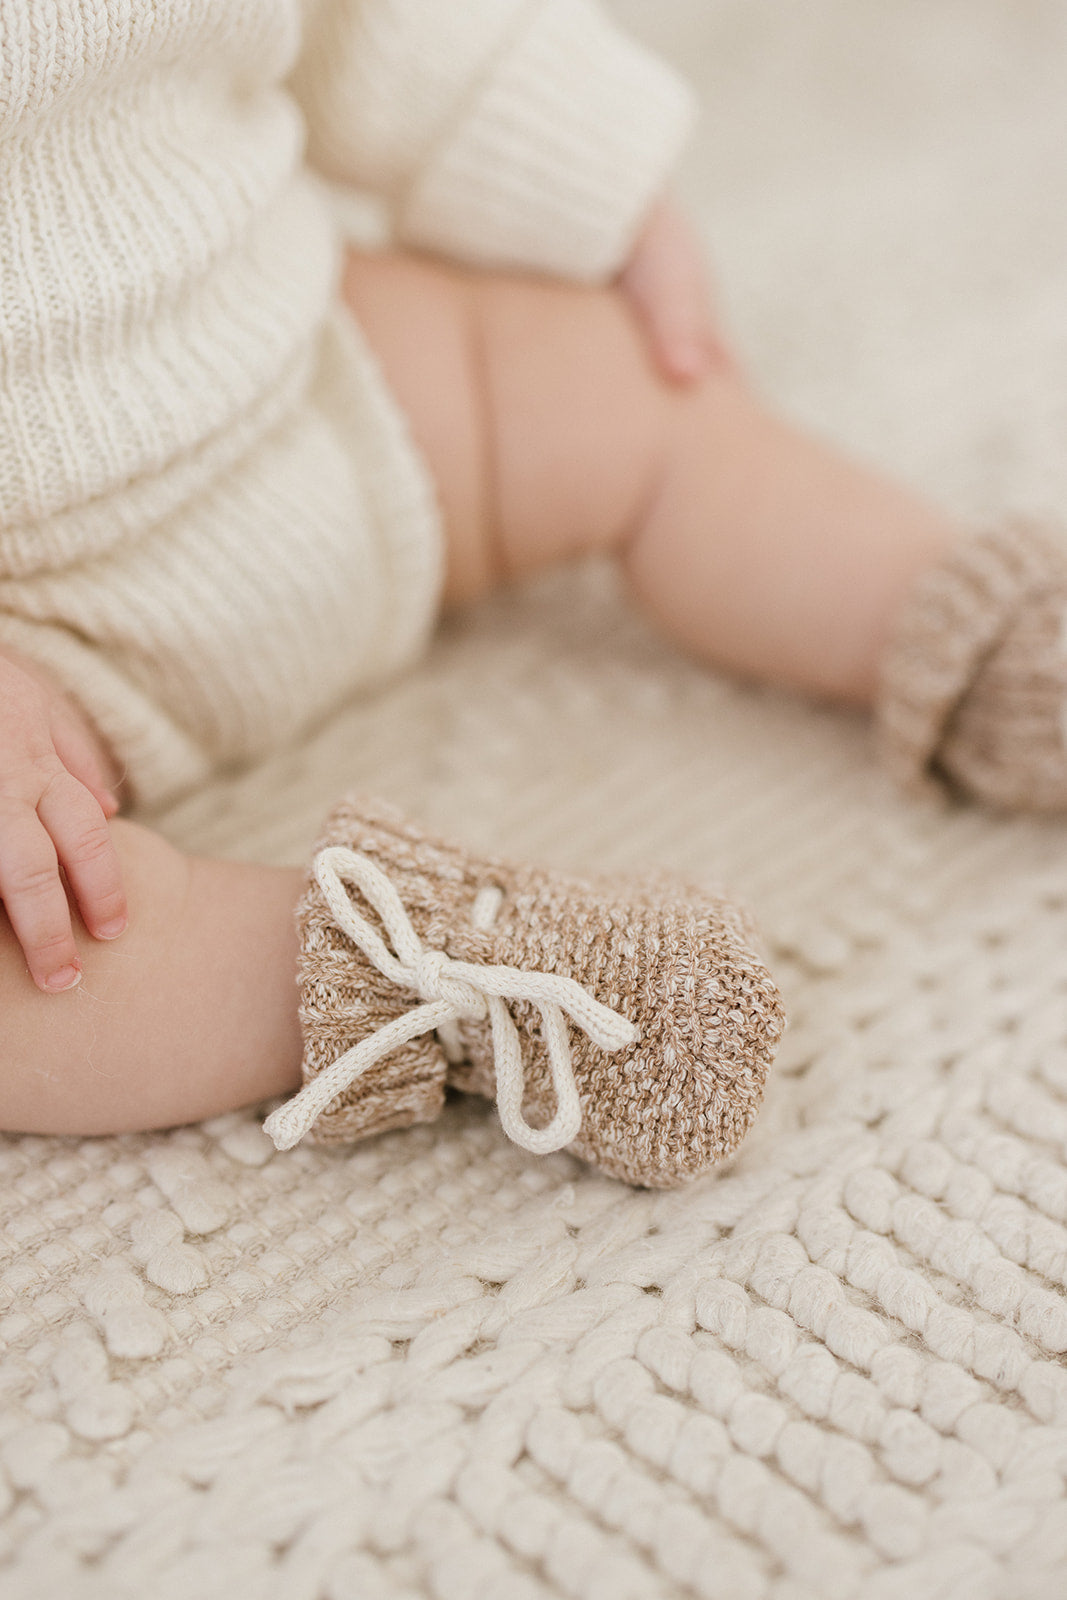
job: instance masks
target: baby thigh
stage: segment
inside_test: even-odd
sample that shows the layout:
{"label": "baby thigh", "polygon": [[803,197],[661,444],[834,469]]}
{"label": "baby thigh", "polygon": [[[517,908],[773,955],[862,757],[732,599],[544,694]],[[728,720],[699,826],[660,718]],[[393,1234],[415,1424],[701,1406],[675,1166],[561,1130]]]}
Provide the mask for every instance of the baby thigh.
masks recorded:
{"label": "baby thigh", "polygon": [[655,371],[629,304],[612,288],[586,289],[504,274],[466,272],[389,256],[350,259],[345,292],[436,476],[447,531],[448,599],[471,599],[501,580],[580,554],[613,550],[637,599],[677,643],[714,667],[858,705],[871,703],[895,618],[918,574],[941,558],[960,532],[936,507],[779,416],[734,372],[713,371],[691,384],[669,384]]}
{"label": "baby thigh", "polygon": [[498,583],[583,554],[619,549],[638,527],[662,472],[676,397],[654,370],[631,312],[618,293],[503,272],[480,272],[405,254],[362,255],[352,252],[346,264],[343,292],[403,409],[436,483],[446,532],[446,604],[475,600]]}

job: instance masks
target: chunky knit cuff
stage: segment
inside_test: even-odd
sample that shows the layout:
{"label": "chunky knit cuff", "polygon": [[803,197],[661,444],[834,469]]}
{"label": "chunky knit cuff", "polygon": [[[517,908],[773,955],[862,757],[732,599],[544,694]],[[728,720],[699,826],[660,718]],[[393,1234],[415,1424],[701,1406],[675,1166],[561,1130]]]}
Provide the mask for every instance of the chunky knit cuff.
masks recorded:
{"label": "chunky knit cuff", "polygon": [[1067,803],[1067,745],[1065,741],[1067,666],[1064,631],[1067,614],[1067,554],[1060,543],[1038,528],[1021,524],[975,535],[922,577],[905,605],[883,665],[878,711],[882,751],[888,768],[911,787],[930,777],[955,784],[993,804],[1029,810],[1061,810]]}
{"label": "chunky knit cuff", "polygon": [[623,34],[588,0],[546,0],[516,36],[436,148],[404,198],[397,223],[403,239],[418,246],[485,265],[522,267],[591,282],[606,279],[622,265],[641,223],[667,179],[694,118],[692,96],[670,70]]}

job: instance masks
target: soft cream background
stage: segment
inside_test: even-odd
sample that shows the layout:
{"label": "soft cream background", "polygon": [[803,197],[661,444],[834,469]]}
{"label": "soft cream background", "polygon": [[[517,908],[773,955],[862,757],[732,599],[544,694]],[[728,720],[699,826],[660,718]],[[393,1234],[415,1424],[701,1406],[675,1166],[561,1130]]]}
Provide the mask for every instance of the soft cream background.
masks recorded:
{"label": "soft cream background", "polygon": [[[874,768],[864,722],[707,676],[662,647],[598,569],[555,577],[446,626],[422,668],[374,701],[353,705],[300,748],[181,805],[159,822],[190,848],[299,861],[331,796],[350,784],[376,788],[428,822],[482,845],[592,866],[663,864],[732,881],[759,913],[793,1020],[762,1120],[732,1169],[673,1196],[635,1193],[592,1176],[564,1155],[539,1164],[506,1144],[487,1106],[456,1105],[439,1124],[344,1152],[270,1153],[251,1114],[152,1138],[0,1143],[0,1543],[7,1596],[358,1600],[624,1600],[1049,1600],[1062,1594],[1067,1553],[1067,834],[1062,828],[901,801]],[[1067,11],[1058,0],[626,0],[615,9],[697,81],[707,112],[680,181],[715,256],[730,318],[761,385],[793,412],[977,519],[1020,506],[1059,518],[1067,487]]]}

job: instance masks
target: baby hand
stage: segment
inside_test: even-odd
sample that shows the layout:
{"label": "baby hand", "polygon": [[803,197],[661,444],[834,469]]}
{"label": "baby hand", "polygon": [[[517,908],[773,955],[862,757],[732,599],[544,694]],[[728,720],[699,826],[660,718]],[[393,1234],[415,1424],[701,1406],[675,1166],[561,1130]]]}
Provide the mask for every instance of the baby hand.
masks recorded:
{"label": "baby hand", "polygon": [[654,359],[665,377],[675,382],[690,383],[714,371],[735,372],[737,366],[718,326],[707,266],[695,231],[680,209],[670,201],[662,200],[651,213],[617,284],[630,304],[649,341]]}
{"label": "baby hand", "polygon": [[126,926],[127,910],[117,857],[107,823],[119,808],[88,730],[67,698],[10,657],[0,655],[0,892],[11,926],[24,952],[34,982],[44,991],[55,993],[71,988],[81,979],[81,965],[73,935],[72,916],[61,868],[89,932],[99,939],[116,939]]}

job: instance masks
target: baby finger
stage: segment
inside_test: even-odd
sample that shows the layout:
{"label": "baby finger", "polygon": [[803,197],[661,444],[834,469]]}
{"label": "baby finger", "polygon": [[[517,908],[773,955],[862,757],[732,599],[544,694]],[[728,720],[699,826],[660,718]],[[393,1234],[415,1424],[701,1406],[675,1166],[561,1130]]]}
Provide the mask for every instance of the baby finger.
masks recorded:
{"label": "baby finger", "polygon": [[22,948],[34,983],[45,992],[56,993],[72,988],[81,980],[81,965],[73,935],[69,904],[59,874],[57,852],[43,824],[30,805],[20,804],[0,813],[0,891],[11,926]]}
{"label": "baby finger", "polygon": [[119,863],[106,817],[98,800],[71,774],[65,772],[56,779],[38,805],[38,816],[50,835],[87,929],[96,938],[107,940],[118,938],[127,926],[127,907]]}

